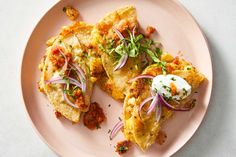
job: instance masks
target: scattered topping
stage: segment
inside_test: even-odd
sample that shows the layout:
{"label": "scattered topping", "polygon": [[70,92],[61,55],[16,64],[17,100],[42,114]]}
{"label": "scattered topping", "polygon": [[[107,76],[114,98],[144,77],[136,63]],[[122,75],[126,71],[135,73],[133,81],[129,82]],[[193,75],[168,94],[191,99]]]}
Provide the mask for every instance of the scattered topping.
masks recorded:
{"label": "scattered topping", "polygon": [[146,78],[153,79],[154,77],[154,76],[146,74],[140,74],[142,75],[137,75],[137,76],[129,80],[128,82],[131,83],[134,81],[138,80],[136,79]]}
{"label": "scattered topping", "polygon": [[190,95],[191,93],[191,88],[192,88],[188,83],[187,81],[180,77],[176,75],[170,74],[166,75],[159,75],[154,78],[152,84],[152,90],[155,91],[155,90],[164,97],[168,99],[180,100],[184,99]]}
{"label": "scattered topping", "polygon": [[139,117],[141,118],[141,113],[142,109],[147,102],[151,101],[154,97],[155,96],[150,96],[152,97],[149,97],[142,101],[139,107],[139,111],[138,109],[139,113]]}
{"label": "scattered topping", "polygon": [[[68,94],[67,96],[66,92],[63,92],[63,96],[66,103],[71,106],[75,108],[80,109],[78,105],[77,105],[69,99]],[[64,89],[65,91],[65,86]]]}
{"label": "scattered topping", "polygon": [[98,103],[94,102],[95,103],[91,103],[90,107],[88,112],[85,113],[83,119],[84,125],[88,128],[92,130],[100,128],[100,124],[104,121],[105,121],[106,118],[102,109],[99,105]]}
{"label": "scattered topping", "polygon": [[67,68],[68,62],[71,58],[73,56],[69,53],[68,53],[65,55],[61,47],[55,46],[57,47],[52,48],[50,59],[51,60],[53,65],[58,69],[62,69],[63,73]]}
{"label": "scattered topping", "polygon": [[[177,111],[190,111],[195,105],[195,103],[191,103],[190,102],[191,106],[183,107],[180,106],[180,107],[173,106],[170,104],[164,99],[162,95],[158,94],[160,104],[161,104],[166,107],[170,110]],[[192,102],[194,102],[193,100]]]}
{"label": "scattered topping", "polygon": [[68,90],[70,84],[75,85],[77,87],[82,88],[82,85],[76,80],[70,77],[65,77],[63,78],[59,76],[57,77],[49,79],[51,80],[46,80],[45,83],[48,84],[66,84],[67,86],[68,87],[64,90]]}
{"label": "scattered topping", "polygon": [[67,6],[63,8],[63,12],[65,12],[67,16],[70,20],[74,21],[78,18],[79,14],[78,10],[77,10],[74,8],[70,6]]}
{"label": "scattered topping", "polygon": [[160,146],[161,144],[162,146],[163,142],[164,144],[167,138],[167,136],[165,132],[161,131],[159,131],[157,136],[156,141]]}
{"label": "scattered topping", "polygon": [[60,112],[56,111],[55,110],[55,114],[56,118],[60,118],[62,116]]}
{"label": "scattered topping", "polygon": [[184,70],[192,70],[193,67],[189,65],[185,67],[184,66]]}
{"label": "scattered topping", "polygon": [[153,27],[152,26],[148,26],[146,29],[147,34],[145,34],[149,37],[157,30]]}
{"label": "scattered topping", "polygon": [[116,152],[120,155],[121,155],[127,152],[132,145],[132,143],[130,141],[126,140],[124,141],[118,142],[116,146]]}
{"label": "scattered topping", "polygon": [[[171,81],[170,86],[172,96],[176,95],[177,93],[177,89],[176,85],[172,82]],[[187,91],[186,90],[186,92],[187,92]],[[186,94],[187,96],[187,93]]]}
{"label": "scattered topping", "polygon": [[[118,56],[119,60],[118,63],[115,68],[114,71],[121,69],[125,64],[127,61],[128,57],[130,57],[134,58],[141,54],[142,53],[147,53],[148,55],[152,60],[152,61],[157,63],[161,66],[163,73],[166,73],[166,62],[164,62],[159,59],[161,54],[162,54],[162,50],[158,47],[159,45],[158,43],[153,41],[153,40],[146,38],[141,34],[135,36],[135,31],[136,27],[134,27],[132,31],[132,32],[129,30],[127,30],[129,37],[125,38],[118,29],[114,28],[113,29],[120,39],[119,44],[116,48],[112,48],[109,52],[111,53],[115,52]],[[106,52],[105,48],[103,46],[102,49]]]}
{"label": "scattered topping", "polygon": [[75,104],[83,111],[87,110],[88,106],[88,105],[85,104],[85,102],[83,94],[81,90],[79,89],[77,89],[74,93]]}
{"label": "scattered topping", "polygon": [[83,70],[78,66],[74,64],[71,64],[70,66],[76,69],[76,73],[80,79],[80,81],[82,85],[81,84],[82,87],[81,88],[85,95],[86,91],[86,85],[87,87],[86,80],[86,76]]}
{"label": "scattered topping", "polygon": [[112,140],[123,127],[124,125],[122,121],[119,121],[113,128],[110,135],[110,140]]}
{"label": "scattered topping", "polygon": [[128,59],[128,55],[126,52],[120,59],[118,63],[114,69],[114,71],[116,71],[123,67],[127,61]]}

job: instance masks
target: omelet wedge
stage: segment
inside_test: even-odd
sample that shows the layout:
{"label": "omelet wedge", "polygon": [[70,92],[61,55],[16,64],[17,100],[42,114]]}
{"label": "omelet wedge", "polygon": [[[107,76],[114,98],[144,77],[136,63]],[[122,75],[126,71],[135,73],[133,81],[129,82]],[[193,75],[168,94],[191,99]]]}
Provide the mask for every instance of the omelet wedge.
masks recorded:
{"label": "omelet wedge", "polygon": [[[156,121],[155,113],[154,112],[149,115],[145,114],[145,111],[150,104],[150,102],[145,105],[143,112],[140,119],[139,112],[139,108],[142,101],[151,95],[150,89],[151,85],[151,80],[145,79],[139,79],[134,81],[130,86],[124,102],[123,114],[124,130],[123,132],[126,139],[131,141],[139,146],[141,150],[146,151],[155,141],[160,130],[162,124],[173,115],[173,111],[168,109],[163,106],[162,109],[161,119],[158,121]],[[161,57],[162,61],[166,61],[167,74],[173,74],[181,77],[187,81],[191,86],[193,90],[197,89],[204,79],[204,75],[199,72],[189,63],[182,59],[177,58],[173,58],[170,54],[164,53]],[[158,64],[154,64],[147,67],[141,74],[147,74],[155,76],[163,74],[161,67]],[[188,101],[184,99],[179,103],[184,105]],[[173,104],[174,102],[170,101],[169,103]]]}
{"label": "omelet wedge", "polygon": [[114,70],[116,65],[119,58],[114,53],[110,53],[111,44],[116,44],[119,39],[117,35],[114,30],[114,28],[120,31],[124,36],[128,36],[127,30],[131,30],[134,28],[138,28],[138,24],[136,11],[134,7],[129,6],[127,7],[121,8],[113,12],[109,13],[97,23],[94,29],[92,34],[93,38],[92,43],[94,47],[98,53],[101,57],[102,64],[104,68],[105,72],[101,78],[97,83],[108,93],[114,98],[118,100],[123,100],[126,94],[128,86],[127,82],[128,80],[141,72],[140,59],[140,55],[135,58],[129,58],[125,66],[120,69],[116,71]]}
{"label": "omelet wedge", "polygon": [[[92,56],[92,49],[88,49],[91,39],[91,33],[94,26],[87,24],[83,22],[76,22],[71,25],[63,27],[59,35],[52,38],[47,41],[47,47],[46,52],[39,66],[40,70],[42,71],[39,83],[39,88],[41,92],[45,93],[48,98],[51,105],[53,106],[54,110],[60,113],[66,118],[71,121],[76,123],[79,122],[81,112],[85,112],[88,108],[90,103],[90,97],[92,92],[92,88],[93,84],[91,80],[90,73],[90,56]],[[65,61],[62,56],[57,55],[57,49],[60,49],[68,59],[68,66],[73,63],[75,65],[79,66],[84,72],[87,78],[87,84],[86,88],[88,92],[84,95],[79,95],[80,101],[82,101],[77,103],[85,104],[84,109],[79,109],[72,106],[66,101],[63,95],[64,90],[64,86],[62,84],[54,83],[45,83],[49,80],[58,76],[63,77],[64,73],[68,73],[68,69],[64,69]]]}

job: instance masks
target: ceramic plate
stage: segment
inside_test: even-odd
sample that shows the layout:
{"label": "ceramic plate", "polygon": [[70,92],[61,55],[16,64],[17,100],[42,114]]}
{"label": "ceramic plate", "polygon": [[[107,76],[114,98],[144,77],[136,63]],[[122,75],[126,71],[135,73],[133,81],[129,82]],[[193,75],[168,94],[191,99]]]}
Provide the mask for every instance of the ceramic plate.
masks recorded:
{"label": "ceramic plate", "polygon": [[[173,154],[183,146],[191,137],[199,126],[206,112],[210,98],[212,86],[212,67],[210,54],[206,40],[198,25],[193,18],[180,3],[174,0],[148,0],[142,1],[120,0],[91,0],[87,1],[83,0],[76,1],[62,0],[50,9],[39,22],[32,33],[29,39],[23,56],[21,76],[22,93],[27,112],[34,127],[45,143],[59,155],[69,157],[78,156],[89,157],[93,156],[100,157],[104,157],[119,156],[115,152],[114,145],[119,141],[125,139],[121,133],[112,141],[109,140],[108,130],[112,128],[117,121],[122,111],[122,104],[114,100],[106,94],[96,87],[92,99],[97,102],[102,106],[107,117],[107,121],[101,125],[101,129],[92,131],[88,130],[82,123],[73,125],[68,121],[64,119],[59,120],[55,117],[54,112],[47,100],[37,89],[36,83],[39,79],[39,71],[37,67],[41,58],[45,52],[45,43],[48,38],[57,34],[63,25],[67,25],[71,23],[65,15],[61,8],[67,5],[71,5],[78,9],[82,17],[85,22],[93,24],[107,13],[124,6],[131,5],[136,7],[140,24],[144,28],[149,25],[155,26],[159,34],[156,39],[160,40],[163,44],[166,50],[176,56],[180,50],[183,52],[183,58],[191,62],[205,75],[207,79],[198,91],[197,105],[191,112],[177,113],[163,126],[163,130],[167,133],[168,137],[166,143],[162,146],[155,144],[145,153],[134,147],[125,156],[153,157],[160,156],[169,156]],[[111,107],[107,106],[111,103]]]}

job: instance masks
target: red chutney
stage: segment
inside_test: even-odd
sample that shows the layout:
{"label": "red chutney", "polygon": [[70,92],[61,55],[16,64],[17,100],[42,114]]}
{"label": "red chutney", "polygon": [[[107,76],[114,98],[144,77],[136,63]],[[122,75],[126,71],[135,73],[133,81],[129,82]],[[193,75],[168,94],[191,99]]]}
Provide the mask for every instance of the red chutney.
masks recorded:
{"label": "red chutney", "polygon": [[[63,67],[65,63],[65,59],[63,55],[62,56],[61,51],[63,54],[63,48],[57,46],[53,48],[52,49],[50,59],[53,65],[58,69],[62,68]],[[65,55],[68,61],[70,61],[71,57],[72,57],[71,53],[66,53]]]}
{"label": "red chutney", "polygon": [[118,142],[116,146],[116,152],[120,155],[121,155],[127,152],[132,145],[133,144],[129,141],[127,140],[123,140],[125,141]]}
{"label": "red chutney", "polygon": [[94,102],[95,103],[91,103],[89,110],[89,111],[84,114],[84,118],[83,119],[84,125],[88,128],[92,130],[100,128],[100,124],[104,121],[105,121],[106,118],[102,109],[99,105],[98,103]]}

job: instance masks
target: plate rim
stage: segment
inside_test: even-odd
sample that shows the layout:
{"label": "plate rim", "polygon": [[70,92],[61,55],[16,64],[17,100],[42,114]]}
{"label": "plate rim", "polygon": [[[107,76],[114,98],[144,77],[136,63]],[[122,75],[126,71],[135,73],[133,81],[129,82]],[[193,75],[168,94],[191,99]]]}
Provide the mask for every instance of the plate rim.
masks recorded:
{"label": "plate rim", "polygon": [[[37,27],[39,24],[44,18],[48,13],[51,10],[64,1],[62,0],[63,1],[58,1],[53,4],[44,12],[42,14],[38,20],[37,21],[32,30],[26,38],[27,39],[24,48],[23,53],[20,58],[21,62],[20,71],[20,94],[21,100],[24,105],[24,112],[26,113],[27,117],[31,124],[31,126],[38,136],[54,153],[59,156],[63,156],[63,154],[60,154],[53,145],[50,144],[40,132],[33,121],[29,113],[29,111],[27,107],[24,95],[23,84],[23,72],[22,74],[23,65],[25,58],[26,51],[30,40]],[[212,91],[214,83],[214,77],[213,79],[214,74],[212,58],[212,51],[209,44],[207,37],[204,32],[203,30],[195,18],[185,6],[178,0],[170,0],[180,7],[181,9],[182,10],[186,12],[186,14],[190,16],[200,33],[203,38],[206,45],[207,51],[208,51],[210,56],[210,60],[211,72],[211,79],[208,81],[212,83],[211,84],[209,95],[210,95],[207,104],[208,104],[206,110],[205,110],[203,115],[199,122],[200,122],[198,126],[194,129],[194,131],[190,137],[184,142],[180,145],[179,144],[176,150],[167,155],[171,156],[175,154],[183,148],[192,138],[196,133],[199,128],[202,124],[203,120],[204,120],[208,110],[212,97]]]}

